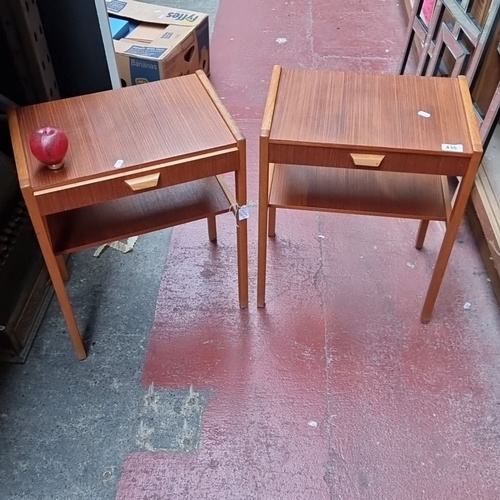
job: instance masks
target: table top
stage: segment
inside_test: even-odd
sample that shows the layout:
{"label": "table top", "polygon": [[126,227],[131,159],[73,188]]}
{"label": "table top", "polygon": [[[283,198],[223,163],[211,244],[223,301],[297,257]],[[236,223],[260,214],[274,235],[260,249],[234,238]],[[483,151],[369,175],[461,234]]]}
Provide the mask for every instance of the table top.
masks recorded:
{"label": "table top", "polygon": [[410,151],[443,155],[452,154],[472,155],[473,149],[466,113],[458,79],[387,74],[354,73],[282,68],[269,137],[270,143],[279,143],[318,146],[357,146],[363,149]]}
{"label": "table top", "polygon": [[[16,109],[10,118],[11,130],[16,117],[18,125],[17,129],[24,153],[30,184],[33,189],[44,189],[94,178],[117,172],[219,150],[236,144],[235,138],[214,102],[202,78],[195,74],[186,76],[115,90],[44,103]],[[34,130],[47,125],[58,127],[65,131],[69,140],[69,148],[64,167],[57,171],[49,170],[34,158],[29,149],[29,137]]]}

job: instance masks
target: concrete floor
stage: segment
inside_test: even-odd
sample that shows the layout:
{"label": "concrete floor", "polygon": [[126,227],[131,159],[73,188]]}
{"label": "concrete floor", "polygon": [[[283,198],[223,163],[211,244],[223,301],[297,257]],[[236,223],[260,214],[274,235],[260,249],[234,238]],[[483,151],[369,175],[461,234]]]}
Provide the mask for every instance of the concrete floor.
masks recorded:
{"label": "concrete floor", "polygon": [[25,366],[0,366],[0,499],[284,499],[451,500],[500,498],[500,315],[487,277],[466,222],[461,229],[430,325],[419,323],[419,313],[443,233],[441,225],[432,223],[423,252],[413,249],[416,221],[278,211],[277,237],[269,243],[268,304],[263,311],[255,307],[257,137],[272,65],[391,72],[396,68],[404,35],[402,7],[391,1],[260,0],[208,2],[198,1],[179,3],[188,8],[217,13],[212,42],[212,81],[248,138],[251,281],[250,309],[237,309],[234,221],[230,214],[219,217],[219,240],[216,247],[208,242],[203,221],[174,229],[171,240],[169,231],[140,237],[133,252],[125,255],[109,249],[97,260],[90,251],[71,256],[70,294],[89,346],[89,359],[79,363],[73,353],[57,303],[53,301]]}

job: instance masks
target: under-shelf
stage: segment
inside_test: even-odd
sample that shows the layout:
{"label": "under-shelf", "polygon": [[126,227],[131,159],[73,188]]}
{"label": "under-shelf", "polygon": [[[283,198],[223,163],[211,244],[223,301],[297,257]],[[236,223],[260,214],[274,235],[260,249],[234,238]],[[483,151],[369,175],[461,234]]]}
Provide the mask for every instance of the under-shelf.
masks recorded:
{"label": "under-shelf", "polygon": [[271,185],[269,205],[282,208],[325,211],[429,220],[446,220],[450,197],[445,194],[441,176],[379,171],[275,164]]}
{"label": "under-shelf", "polygon": [[232,203],[227,196],[217,177],[209,177],[202,179],[161,189],[153,190],[107,202],[58,213],[47,216],[47,223],[55,254],[61,254],[96,246],[101,244],[190,222],[210,216],[228,212]]}

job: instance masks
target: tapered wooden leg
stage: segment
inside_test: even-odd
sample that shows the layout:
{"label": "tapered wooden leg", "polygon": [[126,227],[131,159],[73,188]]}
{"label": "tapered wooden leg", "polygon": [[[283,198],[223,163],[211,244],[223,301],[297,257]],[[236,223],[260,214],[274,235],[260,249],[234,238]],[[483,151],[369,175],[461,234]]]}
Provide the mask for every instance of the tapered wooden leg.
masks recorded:
{"label": "tapered wooden leg", "polygon": [[63,315],[67,325],[70,337],[72,341],[77,357],[81,360],[86,359],[86,354],[85,349],[79,330],[64,283],[63,277],[60,272],[57,260],[52,256],[44,254],[45,261],[59,302],[62,310]]}
{"label": "tapered wooden leg", "polygon": [[69,275],[66,264],[64,258],[64,256],[60,255],[56,257],[59,270],[59,271],[63,280],[64,281],[68,281],[69,277]]}
{"label": "tapered wooden leg", "polygon": [[60,271],[58,261],[50,249],[47,251],[45,243],[42,247],[44,235],[38,235],[42,251],[49,274],[65,320],[68,328],[69,335],[72,341],[77,357],[82,360],[86,358],[85,348],[79,330],[64,283],[63,276]]}
{"label": "tapered wooden leg", "polygon": [[247,220],[240,220],[237,229],[237,240],[238,262],[238,283],[240,308],[244,309],[248,307],[248,252],[247,229]]}
{"label": "tapered wooden leg", "polygon": [[416,249],[421,250],[423,247],[424,242],[426,234],[429,224],[429,220],[421,220],[420,223],[419,227],[415,244]]}
{"label": "tapered wooden leg", "polygon": [[[34,196],[30,190],[23,190],[23,193],[33,226],[35,230],[46,266],[59,302],[62,310],[63,316],[66,322],[70,338],[73,344],[77,357],[81,360],[86,359],[86,352],[70,302],[64,283],[65,274],[67,276],[65,264],[61,257],[56,257],[53,253],[49,235],[46,229],[47,227],[46,220],[40,214]],[[64,267],[60,267],[61,262]]]}
{"label": "tapered wooden leg", "polygon": [[275,235],[276,221],[276,207],[269,206],[268,211],[268,236],[270,237],[274,237]]}
{"label": "tapered wooden leg", "polygon": [[209,240],[212,242],[216,242],[217,238],[216,217],[215,215],[212,215],[207,218]]}
{"label": "tapered wooden leg", "polygon": [[260,154],[259,177],[259,204],[258,239],[258,262],[257,285],[257,303],[258,307],[265,307],[266,268],[267,252],[268,211],[268,204],[269,196],[268,192],[269,186],[268,140],[268,137],[260,137]]}
{"label": "tapered wooden leg", "polygon": [[[247,219],[241,220],[237,220],[237,247],[239,296],[240,308],[248,308],[248,252],[247,229]],[[235,173],[235,182],[236,198],[237,204],[241,207],[247,205],[246,167],[246,143],[245,139],[238,139],[239,159],[239,169]],[[238,218],[238,211],[235,216]]]}
{"label": "tapered wooden leg", "polygon": [[447,228],[435,266],[435,267],[427,293],[421,315],[421,323],[429,323],[431,318],[435,303],[456,237],[475,179],[477,168],[473,168],[469,167],[468,171],[461,181],[458,193],[450,217]]}
{"label": "tapered wooden leg", "polygon": [[[281,66],[274,66],[265,107],[261,131],[259,149],[259,209],[258,232],[258,258],[257,281],[257,303],[258,307],[265,307],[266,270],[267,260],[268,215],[270,176],[274,168],[274,164],[270,165],[269,160],[269,139],[274,112],[281,76]],[[275,227],[272,228],[274,233]]]}

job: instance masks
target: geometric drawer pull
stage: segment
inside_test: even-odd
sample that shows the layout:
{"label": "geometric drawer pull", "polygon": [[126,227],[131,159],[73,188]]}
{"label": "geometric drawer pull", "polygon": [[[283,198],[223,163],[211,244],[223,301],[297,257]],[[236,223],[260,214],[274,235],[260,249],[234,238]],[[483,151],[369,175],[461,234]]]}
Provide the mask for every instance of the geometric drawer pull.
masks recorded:
{"label": "geometric drawer pull", "polygon": [[350,153],[351,158],[352,157],[353,161],[356,166],[373,167],[379,167],[381,163],[385,156],[386,155],[364,154]]}
{"label": "geometric drawer pull", "polygon": [[145,176],[132,179],[125,180],[125,182],[133,191],[137,191],[154,187],[156,187],[158,183],[160,177],[160,173],[156,173]]}

